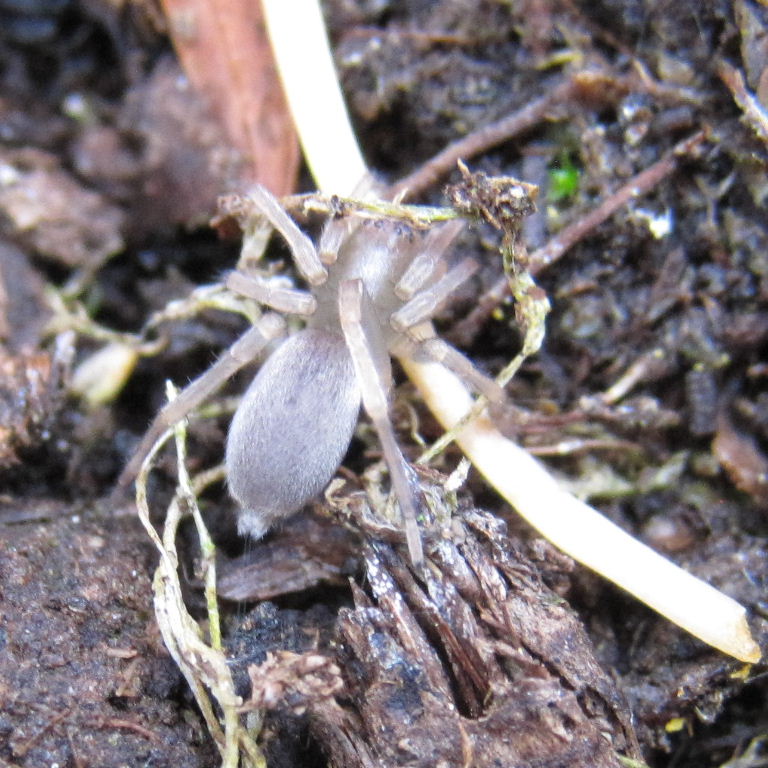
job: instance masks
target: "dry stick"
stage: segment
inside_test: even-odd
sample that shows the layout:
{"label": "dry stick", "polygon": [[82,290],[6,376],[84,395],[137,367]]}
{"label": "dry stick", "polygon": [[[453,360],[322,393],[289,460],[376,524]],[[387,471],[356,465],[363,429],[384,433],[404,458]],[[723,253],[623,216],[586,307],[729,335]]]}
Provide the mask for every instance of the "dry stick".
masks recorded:
{"label": "dry stick", "polygon": [[[632,199],[644,195],[676,169],[679,158],[690,154],[705,138],[705,133],[700,131],[681,141],[658,161],[639,173],[604,200],[601,204],[584,216],[565,228],[545,245],[530,254],[530,271],[534,276],[557,261],[571,248]],[[509,282],[505,274],[487,290],[479,300],[478,305],[453,328],[452,337],[461,340],[470,340],[476,329],[482,325],[509,293]]]}
{"label": "dry stick", "polygon": [[744,118],[763,142],[768,143],[768,113],[755,96],[746,87],[743,74],[737,69],[725,61],[720,61],[717,68],[718,74],[731,93],[734,99],[744,113]]}
{"label": "dry stick", "polygon": [[573,77],[561,83],[546,94],[525,107],[454,142],[422,165],[414,172],[392,186],[390,190],[394,199],[401,194],[414,195],[430,187],[446,174],[455,169],[459,160],[475,156],[492,147],[500,144],[540,123],[552,108],[571,100],[582,84],[578,77]]}
{"label": "dry stick", "polygon": [[607,98],[610,94],[629,92],[633,90],[646,92],[652,95],[661,90],[659,84],[650,79],[644,71],[620,77],[596,68],[575,73],[551,89],[543,96],[520,109],[488,125],[475,130],[467,136],[452,143],[405,178],[391,186],[389,192],[394,199],[401,195],[412,196],[424,191],[436,183],[441,177],[454,170],[459,160],[466,160],[510,140],[543,121],[551,110],[578,99],[579,95],[586,92],[595,97]]}
{"label": "dry stick", "polygon": [[[758,662],[762,653],[750,635],[744,607],[646,547],[589,507],[561,489],[540,463],[497,431],[484,416],[479,422],[468,425],[459,435],[458,442],[485,478],[530,523],[563,550],[646,602],[649,606],[709,644],[743,661]],[[419,364],[403,358],[402,363],[429,406],[446,429],[452,428],[472,406],[472,399],[460,379],[438,364]],[[329,91],[329,104],[338,92],[338,83],[314,75],[332,68],[309,59],[295,40],[273,39],[273,49],[292,105],[301,101],[303,90],[311,90],[313,99]],[[309,147],[318,129],[330,142],[320,150],[332,158],[360,157],[356,143],[347,146],[350,130],[335,134],[327,130],[328,124],[345,117],[325,110],[312,115],[294,114],[304,147]],[[316,0],[262,0],[267,18],[287,15],[287,27],[298,18],[322,23]],[[346,175],[337,176],[331,164],[315,176],[321,191],[345,193],[351,186],[345,186]],[[327,43],[322,55],[332,62],[324,30],[307,23],[291,24],[298,35],[322,38]]]}
{"label": "dry stick", "polygon": [[147,740],[157,744],[160,740],[158,735],[149,729],[139,724],[123,718],[104,718],[99,721],[98,725],[103,728],[112,728],[128,730],[133,732],[141,736]]}

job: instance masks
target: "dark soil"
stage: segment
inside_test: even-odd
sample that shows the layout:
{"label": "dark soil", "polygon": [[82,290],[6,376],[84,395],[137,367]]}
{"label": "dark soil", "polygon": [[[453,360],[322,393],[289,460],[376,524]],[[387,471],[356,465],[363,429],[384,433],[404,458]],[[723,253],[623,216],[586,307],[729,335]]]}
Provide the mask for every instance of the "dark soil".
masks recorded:
{"label": "dark soil", "polygon": [[[688,137],[705,132],[648,190],[581,237],[536,279],[552,301],[545,343],[507,388],[516,410],[499,414],[500,427],[564,476],[610,519],[746,606],[760,647],[768,640],[766,517],[768,506],[768,182],[768,10],[755,0],[662,3],[649,0],[439,0],[328,0],[324,6],[342,80],[365,158],[389,183],[405,176],[449,143],[545,97],[576,72],[594,75],[522,132],[470,161],[470,169],[539,185],[538,210],[524,220],[521,240],[533,254]],[[160,11],[143,3],[0,1],[0,766],[215,766],[219,755],[155,625],[151,580],[157,560],[129,499],[112,496],[116,479],[164,399],[166,378],[182,385],[201,372],[246,328],[241,316],[208,307],[156,323],[136,342],[150,316],[235,267],[239,246],[207,228],[219,194],[239,187],[244,173],[214,117],[181,79]],[[472,473],[455,506],[454,539],[428,543],[433,569],[423,585],[405,568],[398,534],[350,515],[349,499],[379,451],[366,423],[352,443],[332,505],[321,503],[247,549],[235,533],[233,503],[220,483],[205,492],[202,508],[218,546],[227,642],[241,695],[254,695],[245,669],[274,653],[321,654],[334,660],[323,689],[285,693],[268,715],[260,737],[270,766],[415,765],[615,766],[618,752],[658,768],[765,765],[766,677],[707,647],[550,547]],[[493,374],[516,354],[522,341],[508,297],[475,311],[503,275],[496,230],[480,223],[459,244],[484,267],[439,319],[440,332]],[[393,412],[403,451],[417,458],[412,421],[428,442],[441,433],[402,377]],[[194,420],[189,432],[190,471],[220,463],[229,407],[222,417]],[[192,525],[182,530],[182,576],[191,613],[205,615]],[[175,485],[175,459],[165,452],[149,485],[158,524]],[[460,459],[453,448],[421,477],[426,488],[436,487]],[[423,192],[422,201],[444,205],[443,186],[460,178],[456,172]],[[83,363],[108,346],[112,357],[85,381]],[[268,259],[287,261],[278,244]],[[297,188],[312,189],[305,171]]]}

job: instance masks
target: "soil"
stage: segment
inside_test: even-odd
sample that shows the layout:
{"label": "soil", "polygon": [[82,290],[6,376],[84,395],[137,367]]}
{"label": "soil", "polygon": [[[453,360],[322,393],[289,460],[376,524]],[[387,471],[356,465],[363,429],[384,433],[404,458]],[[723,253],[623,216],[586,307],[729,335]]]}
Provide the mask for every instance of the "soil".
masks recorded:
{"label": "soil", "polygon": [[[768,502],[768,183],[768,10],[756,0],[663,3],[650,0],[438,0],[327,0],[324,7],[338,69],[364,156],[384,181],[396,183],[450,143],[558,92],[567,94],[506,140],[467,161],[472,171],[538,185],[537,210],[523,219],[516,246],[533,255],[536,280],[552,303],[544,344],[507,387],[510,405],[498,414],[498,424],[617,524],[748,607],[754,637],[764,650],[768,636],[766,513]],[[244,188],[254,171],[217,110],[236,97],[204,99],[189,85],[171,47],[169,29],[191,80],[199,85],[171,8],[76,0],[0,2],[0,766],[215,766],[221,759],[185,680],[166,649],[154,616],[152,580],[158,558],[129,497],[114,493],[116,480],[164,399],[166,378],[182,385],[200,373],[247,328],[247,320],[204,289],[237,264],[239,246],[233,221],[209,228],[219,194]],[[237,537],[234,504],[219,481],[201,496],[201,508],[218,550],[225,645],[239,695],[267,712],[258,737],[270,766],[587,766],[648,765],[654,768],[765,765],[768,692],[761,665],[746,667],[697,641],[545,543],[474,474],[449,499],[443,484],[461,457],[452,447],[418,477],[438,520],[451,516],[451,536],[424,534],[431,570],[421,581],[409,570],[400,532],[363,514],[361,489],[382,500],[380,448],[364,418],[328,496],[255,544]],[[499,232],[477,222],[458,246],[483,266],[438,319],[439,330],[484,370],[495,374],[519,351],[522,335],[503,277]],[[188,465],[193,474],[219,463],[233,399],[247,379],[241,374],[189,428]],[[413,460],[441,432],[401,373],[392,415],[402,450]],[[205,626],[200,553],[191,519],[179,532],[180,575],[189,612]],[[654,180],[598,224],[584,227],[557,259],[535,262],[554,242],[657,162]],[[175,458],[163,451],[148,486],[154,523],[160,526],[177,481]],[[445,184],[461,181],[451,170],[416,201],[446,205]],[[289,275],[287,253],[276,242],[266,258]],[[276,139],[282,157],[295,156],[295,138],[285,130]],[[274,184],[289,185],[295,171],[288,160]],[[313,188],[304,168],[294,189]]]}

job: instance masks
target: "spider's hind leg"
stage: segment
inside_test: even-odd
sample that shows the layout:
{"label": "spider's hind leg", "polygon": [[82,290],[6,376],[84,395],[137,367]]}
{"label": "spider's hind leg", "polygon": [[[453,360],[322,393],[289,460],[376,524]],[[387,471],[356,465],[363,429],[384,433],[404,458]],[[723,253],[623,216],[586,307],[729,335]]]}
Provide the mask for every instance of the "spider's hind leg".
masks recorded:
{"label": "spider's hind leg", "polygon": [[447,342],[433,335],[421,340],[415,340],[409,333],[401,345],[404,354],[418,362],[430,361],[439,363],[455,374],[472,390],[478,394],[482,395],[490,402],[497,405],[506,401],[506,395],[502,386],[495,380],[484,373],[464,354]]}
{"label": "spider's hind leg", "polygon": [[280,316],[273,314],[266,314],[228,349],[214,365],[193,381],[157,414],[126,467],[121,474],[118,481],[120,486],[127,486],[137,477],[143,462],[155,443],[165,431],[183,418],[224,384],[229,377],[254,360],[259,353],[272,341],[284,333],[285,323]]}
{"label": "spider's hind leg", "polygon": [[424,559],[422,544],[417,522],[418,504],[408,476],[409,471],[404,458],[398,446],[389,417],[388,396],[391,379],[388,353],[381,339],[374,332],[376,325],[365,320],[365,296],[362,280],[346,280],[340,285],[339,310],[343,333],[355,367],[365,409],[372,421],[380,439],[385,459],[389,469],[393,488],[400,505],[409,552],[414,568],[421,569]]}

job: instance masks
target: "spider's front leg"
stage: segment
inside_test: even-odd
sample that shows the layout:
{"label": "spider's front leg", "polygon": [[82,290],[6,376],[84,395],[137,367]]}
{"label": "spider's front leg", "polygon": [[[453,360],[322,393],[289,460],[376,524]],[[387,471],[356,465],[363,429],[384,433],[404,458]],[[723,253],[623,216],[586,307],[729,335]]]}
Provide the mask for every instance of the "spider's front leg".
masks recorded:
{"label": "spider's front leg", "polygon": [[389,470],[394,490],[400,505],[411,560],[415,568],[420,569],[424,561],[423,550],[417,522],[418,505],[408,477],[408,469],[404,458],[398,446],[389,417],[388,396],[391,379],[391,372],[388,351],[366,306],[366,297],[362,280],[356,279],[341,282],[339,296],[339,311],[341,324],[360,387],[364,407],[371,419],[378,434]]}
{"label": "spider's front leg", "polygon": [[309,316],[315,312],[317,305],[315,298],[305,291],[276,287],[270,281],[258,276],[235,271],[228,275],[226,281],[226,287],[238,294],[252,299],[277,311],[305,316]]}
{"label": "spider's front leg", "polygon": [[231,216],[239,222],[244,231],[248,231],[248,225],[256,216],[264,219],[276,230],[280,233],[290,250],[297,268],[303,278],[311,285],[320,285],[326,281],[328,274],[310,238],[305,235],[282,207],[279,202],[266,188],[257,184],[250,189],[247,195],[231,195],[220,200],[220,209],[223,214]]}
{"label": "spider's front leg", "polygon": [[[344,239],[349,234],[349,226],[344,222],[330,221],[323,231],[318,252],[311,240],[304,234],[281,206],[279,201],[264,187],[256,184],[246,196],[231,196],[223,199],[220,204],[223,212],[236,218],[246,233],[252,230],[253,219],[265,220],[269,225],[280,233],[288,246],[299,274],[312,286],[322,285],[327,279],[328,273],[325,266],[333,263]],[[311,293],[301,290],[278,287],[274,282],[259,275],[236,270],[227,276],[226,286],[233,291],[278,311],[307,317],[312,315],[317,307],[317,301]]]}

